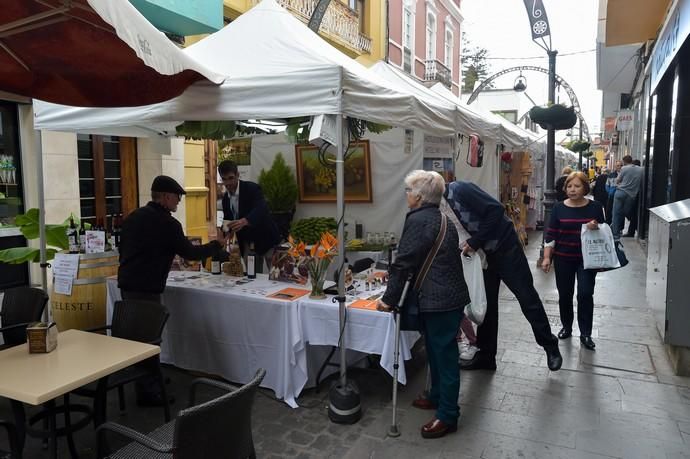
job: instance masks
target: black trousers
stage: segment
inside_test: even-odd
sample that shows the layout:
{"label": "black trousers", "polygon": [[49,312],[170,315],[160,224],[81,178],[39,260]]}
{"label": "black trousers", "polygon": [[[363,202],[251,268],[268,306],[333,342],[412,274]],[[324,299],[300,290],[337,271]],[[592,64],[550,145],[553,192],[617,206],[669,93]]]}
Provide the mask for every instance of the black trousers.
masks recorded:
{"label": "black trousers", "polygon": [[[135,381],[136,394],[139,401],[146,399],[161,397],[162,393],[161,389],[156,378],[148,375],[140,378]],[[121,295],[123,300],[139,300],[150,301],[162,304],[162,294],[121,290]]]}
{"label": "black trousers", "polygon": [[596,271],[584,270],[582,260],[572,261],[557,256],[554,260],[554,264],[556,283],[559,294],[559,306],[561,322],[565,329],[572,330],[574,315],[573,296],[575,292],[575,282],[577,278],[577,317],[581,336],[591,336],[593,317],[593,296],[595,284]]}
{"label": "black trousers", "polygon": [[557,345],[558,339],[552,334],[549,322],[542,303],[533,283],[533,278],[525,255],[519,244],[514,244],[509,247],[499,249],[495,252],[487,254],[488,268],[484,272],[484,281],[487,299],[487,309],[484,321],[478,328],[477,335],[477,345],[485,358],[495,358],[497,351],[498,317],[498,302],[500,282],[503,281],[518,300],[523,314],[531,326],[537,343],[541,346]]}

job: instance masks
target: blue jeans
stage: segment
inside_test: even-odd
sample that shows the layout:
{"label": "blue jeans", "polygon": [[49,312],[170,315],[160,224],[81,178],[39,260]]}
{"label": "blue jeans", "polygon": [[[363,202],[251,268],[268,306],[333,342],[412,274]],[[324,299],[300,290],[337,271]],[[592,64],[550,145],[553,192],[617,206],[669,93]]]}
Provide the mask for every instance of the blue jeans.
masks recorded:
{"label": "blue jeans", "polygon": [[577,278],[577,318],[581,336],[591,336],[593,317],[593,296],[595,284],[596,271],[584,269],[582,260],[573,261],[556,256],[554,262],[556,283],[559,295],[559,306],[561,322],[564,329],[571,330],[574,318],[573,309],[573,297],[575,289],[575,281]]}
{"label": "blue jeans", "polygon": [[457,425],[459,414],[458,400],[460,387],[460,378],[459,355],[456,337],[463,315],[462,310],[453,310],[455,311],[422,313],[421,318],[431,376],[431,388],[427,398],[437,406],[436,417],[445,424],[451,426]]}
{"label": "blue jeans", "polygon": [[499,247],[495,252],[487,253],[488,269],[484,270],[484,282],[487,299],[487,309],[484,321],[477,329],[477,344],[484,358],[495,359],[497,351],[498,316],[498,303],[500,282],[503,281],[509,289],[516,297],[519,303],[523,314],[530,324],[537,343],[542,347],[557,345],[559,340],[552,334],[549,322],[542,302],[534,286],[533,279],[526,257],[522,248],[517,242],[507,247]]}
{"label": "blue jeans", "polygon": [[626,192],[621,190],[617,190],[614,196],[613,210],[612,231],[614,240],[619,241],[625,222],[625,218],[631,214],[635,203],[636,197],[632,197]]}

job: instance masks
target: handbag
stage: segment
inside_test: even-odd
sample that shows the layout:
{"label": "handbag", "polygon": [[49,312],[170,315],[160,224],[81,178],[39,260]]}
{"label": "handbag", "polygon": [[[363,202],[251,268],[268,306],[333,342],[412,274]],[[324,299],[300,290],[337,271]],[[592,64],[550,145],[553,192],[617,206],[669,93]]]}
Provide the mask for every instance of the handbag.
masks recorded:
{"label": "handbag", "polygon": [[600,272],[608,271],[626,266],[629,262],[620,241],[614,241],[611,229],[606,223],[599,223],[599,230],[588,230],[586,225],[582,225],[581,236],[583,260],[583,268],[590,269]]}
{"label": "handbag", "polygon": [[441,213],[441,224],[439,232],[430,252],[428,253],[424,263],[418,273],[413,288],[406,296],[403,301],[403,305],[400,311],[400,322],[401,330],[409,330],[420,331],[421,327],[419,301],[419,292],[427,274],[445,236],[447,227],[447,217]]}

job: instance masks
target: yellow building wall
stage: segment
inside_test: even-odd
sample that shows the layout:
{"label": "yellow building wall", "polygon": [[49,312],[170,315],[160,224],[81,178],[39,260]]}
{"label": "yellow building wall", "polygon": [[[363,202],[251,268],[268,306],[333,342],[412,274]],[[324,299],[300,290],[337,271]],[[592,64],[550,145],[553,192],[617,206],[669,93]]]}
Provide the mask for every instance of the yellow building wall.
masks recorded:
{"label": "yellow building wall", "polygon": [[186,234],[189,236],[200,236],[205,243],[208,239],[207,212],[209,190],[205,185],[204,141],[200,141],[186,140],[184,148],[184,186],[187,193],[185,198],[186,218]]}

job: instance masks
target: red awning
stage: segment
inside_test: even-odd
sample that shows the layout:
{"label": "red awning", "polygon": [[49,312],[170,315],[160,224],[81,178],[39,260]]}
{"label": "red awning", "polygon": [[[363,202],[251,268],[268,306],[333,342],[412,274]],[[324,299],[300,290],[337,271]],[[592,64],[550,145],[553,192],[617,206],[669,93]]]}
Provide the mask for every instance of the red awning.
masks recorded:
{"label": "red awning", "polygon": [[195,62],[157,30],[126,0],[2,0],[0,11],[0,90],[60,104],[89,107],[139,106],[167,100],[179,95],[192,83],[206,78],[218,84],[224,79]]}

